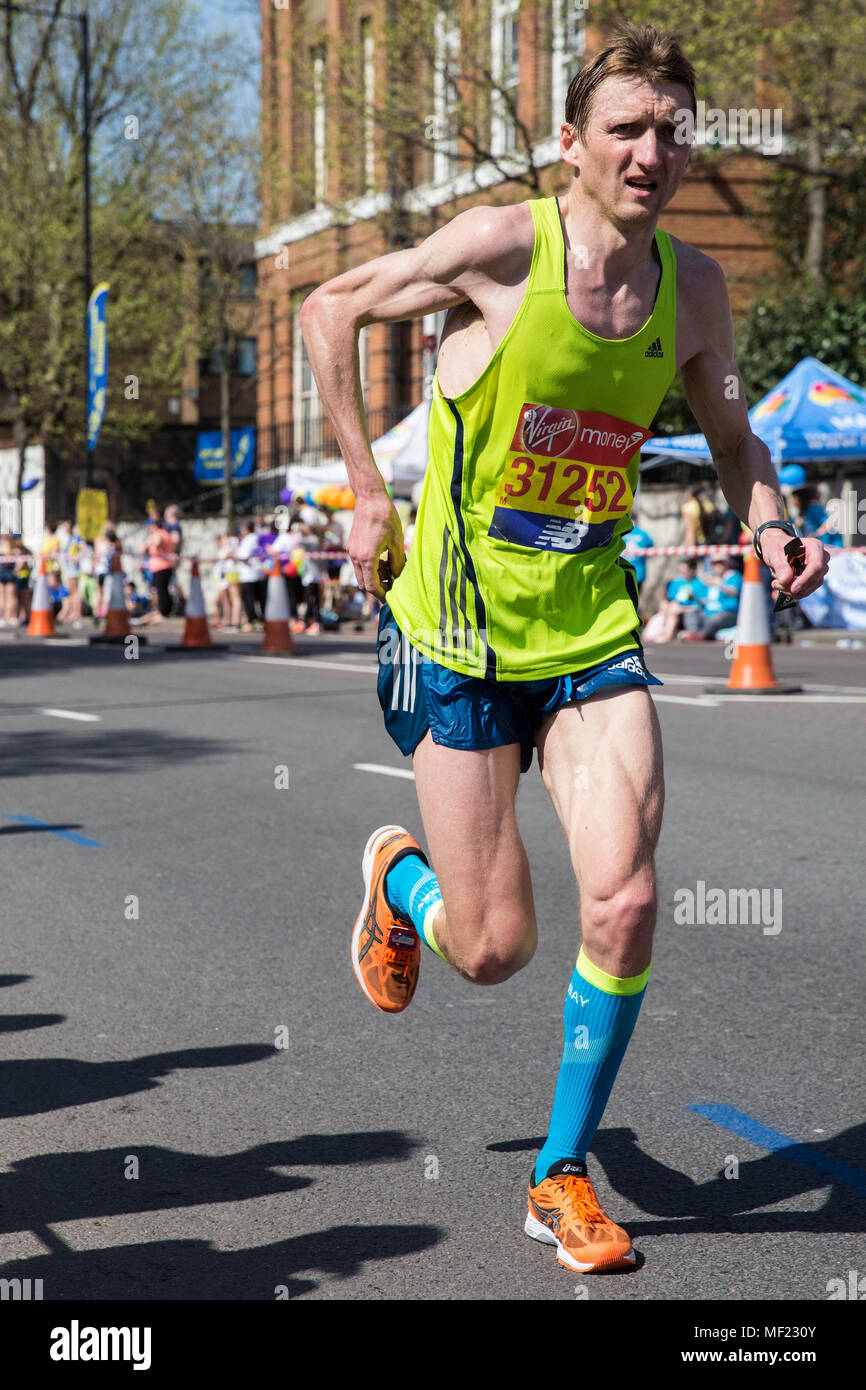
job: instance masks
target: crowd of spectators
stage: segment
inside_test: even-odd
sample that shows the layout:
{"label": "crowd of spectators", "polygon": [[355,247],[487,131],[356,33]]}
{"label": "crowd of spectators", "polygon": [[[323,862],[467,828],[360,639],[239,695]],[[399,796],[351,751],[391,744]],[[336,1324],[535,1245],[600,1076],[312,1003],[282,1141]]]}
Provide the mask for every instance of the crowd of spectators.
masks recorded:
{"label": "crowd of spectators", "polygon": [[[284,579],[292,629],[314,635],[350,617],[360,628],[378,606],[357,589],[353,568],[343,553],[346,539],[340,522],[327,510],[304,504],[288,514],[254,516],[218,538],[214,627],[248,633],[263,627],[269,576],[276,560]],[[105,618],[110,600],[107,580],[115,554],[121,556],[121,544],[112,523],[106,521],[93,541],[85,540],[71,522],[46,523],[37,555],[23,544],[20,536],[0,535],[0,627],[16,627],[30,622],[33,578],[41,557],[57,622],[80,630],[88,618],[97,624]],[[183,616],[186,599],[177,574],[185,543],[177,505],[161,508],[151,503],[141,537],[126,540],[122,559],[125,605],[133,625],[158,624],[172,617]],[[335,551],[334,560],[319,557]]]}
{"label": "crowd of spectators", "polygon": [[[378,610],[377,602],[357,589],[353,567],[345,556],[346,533],[332,510],[308,502],[269,516],[259,514],[218,537],[213,624],[218,629],[248,633],[263,627],[269,578],[276,559],[284,579],[292,630],[315,635],[350,618],[358,628]],[[43,559],[57,622],[81,629],[87,617],[99,622],[106,617],[109,601],[108,576],[121,545],[112,522],[105,522],[92,542],[81,537],[72,522],[47,522],[36,556],[17,535],[0,534],[0,627],[26,626],[30,617],[33,578],[39,559]],[[709,640],[735,626],[742,582],[742,561],[734,555],[726,558],[679,559],[656,612],[647,619],[641,636],[646,643]],[[125,602],[132,624],[156,624],[184,614],[185,597],[177,576],[184,540],[178,505],[150,506],[141,537],[127,544],[123,558]],[[746,532],[730,508],[718,509],[706,488],[688,487],[681,508],[683,544],[737,545]],[[791,491],[791,515],[803,535],[819,536],[828,547],[844,544],[815,488],[804,486]],[[646,580],[647,561],[639,552],[653,545],[652,535],[640,525],[635,512],[633,529],[626,538],[625,555],[634,569],[639,594]],[[410,549],[416,509],[412,510],[403,534]],[[770,610],[768,571],[762,571]]]}

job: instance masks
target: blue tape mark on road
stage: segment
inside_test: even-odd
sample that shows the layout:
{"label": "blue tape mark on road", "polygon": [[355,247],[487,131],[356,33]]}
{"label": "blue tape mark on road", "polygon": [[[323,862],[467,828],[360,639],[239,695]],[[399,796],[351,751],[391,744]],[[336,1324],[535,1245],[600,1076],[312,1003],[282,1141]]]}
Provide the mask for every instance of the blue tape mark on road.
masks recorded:
{"label": "blue tape mark on road", "polygon": [[703,1116],[715,1124],[743,1137],[757,1146],[779,1153],[791,1161],[854,1188],[862,1195],[866,1197],[866,1172],[779,1133],[733,1107],[718,1104],[690,1105],[691,1110]]}
{"label": "blue tape mark on road", "polygon": [[71,831],[55,827],[51,823],[23,815],[8,815],[7,819],[45,829],[50,833],[79,845],[95,847],[102,847],[101,843]]}

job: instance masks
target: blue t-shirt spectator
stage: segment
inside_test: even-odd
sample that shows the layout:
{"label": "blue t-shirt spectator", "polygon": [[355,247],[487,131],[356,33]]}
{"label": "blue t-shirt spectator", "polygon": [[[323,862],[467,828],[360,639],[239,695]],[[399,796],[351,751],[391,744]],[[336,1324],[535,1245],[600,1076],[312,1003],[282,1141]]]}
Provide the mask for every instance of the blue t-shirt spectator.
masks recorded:
{"label": "blue t-shirt spectator", "polygon": [[668,582],[666,590],[666,596],[668,600],[676,603],[686,609],[696,609],[700,606],[695,595],[694,588],[699,582],[697,578],[689,579],[678,577]]}
{"label": "blue t-shirt spectator", "polygon": [[[718,576],[713,575],[694,580],[694,591],[705,613],[709,615],[725,612],[737,613],[742,585],[742,575],[733,569]],[[721,583],[735,589],[736,593],[728,594],[722,591]]]}
{"label": "blue t-shirt spectator", "polygon": [[[822,525],[826,523],[829,517],[827,510],[819,502],[813,502],[805,508],[802,518],[802,530],[806,536],[815,536]],[[827,546],[843,546],[843,537],[839,532],[828,530],[820,536],[821,542]]]}
{"label": "blue t-shirt spectator", "polygon": [[625,538],[625,546],[624,555],[634,567],[636,579],[639,586],[643,583],[646,577],[646,561],[644,557],[632,555],[632,550],[650,547],[654,544],[652,537],[641,527],[635,525]]}

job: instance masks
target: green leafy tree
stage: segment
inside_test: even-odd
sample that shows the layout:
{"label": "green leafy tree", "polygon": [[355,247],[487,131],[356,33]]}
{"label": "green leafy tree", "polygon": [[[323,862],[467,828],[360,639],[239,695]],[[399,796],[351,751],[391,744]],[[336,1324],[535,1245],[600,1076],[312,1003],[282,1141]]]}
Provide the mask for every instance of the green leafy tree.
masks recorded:
{"label": "green leafy tree", "polygon": [[[233,81],[228,37],[210,36],[203,54],[196,24],[198,12],[191,0],[91,0],[92,261],[94,282],[109,281],[109,394],[102,438],[106,445],[143,436],[158,422],[153,401],[176,384],[195,323],[184,313],[183,264],[160,228],[160,218],[196,132],[208,131],[212,113]],[[84,292],[82,238],[82,60],[76,27],[63,20],[62,0],[51,0],[48,14],[36,17],[0,10],[0,409],[11,423],[22,461],[27,443],[36,438],[66,440],[83,453],[85,401]],[[118,389],[119,367],[140,383],[140,392]]]}

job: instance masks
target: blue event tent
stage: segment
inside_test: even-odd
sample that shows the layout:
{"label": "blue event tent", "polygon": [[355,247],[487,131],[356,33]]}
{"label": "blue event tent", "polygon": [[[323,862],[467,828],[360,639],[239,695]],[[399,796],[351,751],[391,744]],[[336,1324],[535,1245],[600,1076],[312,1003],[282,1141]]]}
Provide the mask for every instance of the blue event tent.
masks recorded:
{"label": "blue event tent", "polygon": [[[866,388],[859,387],[815,358],[806,357],[748,412],[753,431],[767,446],[777,468],[791,462],[866,460]],[[694,462],[710,461],[711,455],[703,433],[668,437],[652,437],[642,447],[642,455],[659,454]]]}

